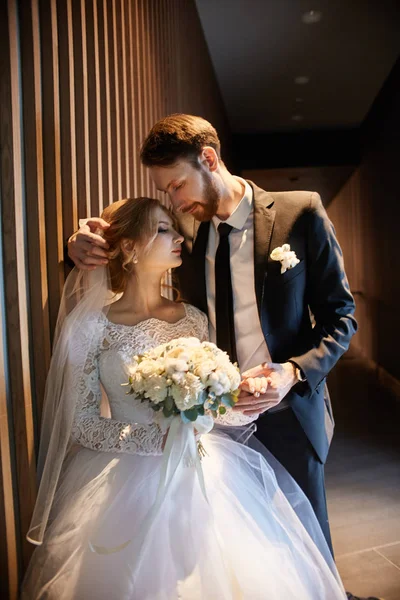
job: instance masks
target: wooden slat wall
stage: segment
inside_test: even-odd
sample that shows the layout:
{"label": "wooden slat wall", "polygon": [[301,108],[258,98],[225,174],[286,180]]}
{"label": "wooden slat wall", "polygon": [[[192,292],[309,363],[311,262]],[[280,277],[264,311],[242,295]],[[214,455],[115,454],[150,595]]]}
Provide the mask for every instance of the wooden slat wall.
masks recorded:
{"label": "wooden slat wall", "polygon": [[356,349],[363,352],[368,357],[372,358],[374,351],[375,340],[373,334],[373,328],[375,324],[375,315],[369,314],[371,308],[366,300],[366,287],[369,283],[373,285],[374,271],[372,267],[376,252],[375,243],[367,243],[368,237],[368,229],[371,224],[371,216],[368,205],[361,196],[360,183],[360,170],[358,169],[347,182],[328,208],[328,214],[333,222],[344,254],[346,271],[352,291],[356,301],[356,316],[360,327],[352,342],[352,346]]}
{"label": "wooden slat wall", "polygon": [[100,214],[104,206],[122,197],[143,195],[158,196],[148,174],[140,165],[139,147],[147,132],[158,118],[173,112],[200,114],[214,123],[226,144],[229,134],[223,108],[195,5],[194,0],[5,0],[0,7],[0,206],[1,214],[0,249],[0,427],[0,598],[16,598],[18,586],[33,549],[25,540],[36,493],[35,463],[46,374],[49,366],[51,345],[64,278],[63,251],[65,240],[78,226],[78,218]]}
{"label": "wooden slat wall", "polygon": [[[398,316],[398,295],[400,291],[400,282],[396,265],[399,245],[398,236],[398,225],[400,214],[398,203],[397,165],[385,154],[385,163],[368,161],[357,170],[329,206],[328,213],[335,226],[345,259],[346,270],[356,302],[356,317],[360,328],[352,341],[352,347],[374,365],[378,376],[394,379],[386,382],[397,395],[400,389],[400,371],[397,346],[400,333],[400,320]],[[385,374],[381,374],[377,371],[383,370]]]}
{"label": "wooden slat wall", "polygon": [[399,251],[399,232],[400,212],[398,175],[400,156],[400,59],[396,64],[376,100],[362,128],[362,157],[359,167],[329,206],[328,212],[335,225],[344,254],[351,287],[354,292],[357,305],[356,316],[359,323],[359,330],[351,344],[371,363],[381,384],[391,390],[394,396],[400,396],[400,363],[398,359],[398,342],[400,335],[398,300],[400,293],[400,278],[398,274],[397,259]]}

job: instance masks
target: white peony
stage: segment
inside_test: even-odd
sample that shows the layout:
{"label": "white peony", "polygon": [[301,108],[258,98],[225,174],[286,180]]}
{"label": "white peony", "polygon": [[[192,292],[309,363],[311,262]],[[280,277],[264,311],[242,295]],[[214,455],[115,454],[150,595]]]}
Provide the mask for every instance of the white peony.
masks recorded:
{"label": "white peony", "polygon": [[156,404],[163,402],[166,399],[168,391],[168,387],[166,379],[163,377],[154,375],[146,379],[146,390],[144,396],[149,399]]}
{"label": "white peony", "polygon": [[203,388],[199,378],[191,373],[186,373],[183,380],[178,384],[174,383],[171,387],[171,394],[178,409],[182,411],[190,409],[198,403],[198,397]]}

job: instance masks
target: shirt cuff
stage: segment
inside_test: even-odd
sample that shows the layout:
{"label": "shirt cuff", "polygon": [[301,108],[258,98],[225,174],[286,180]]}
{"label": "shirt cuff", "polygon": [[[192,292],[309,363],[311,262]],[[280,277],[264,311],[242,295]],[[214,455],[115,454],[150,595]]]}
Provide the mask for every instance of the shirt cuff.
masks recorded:
{"label": "shirt cuff", "polygon": [[290,361],[293,365],[295,369],[295,374],[298,381],[303,383],[308,381],[304,373],[300,368],[295,362],[290,360],[289,363]]}

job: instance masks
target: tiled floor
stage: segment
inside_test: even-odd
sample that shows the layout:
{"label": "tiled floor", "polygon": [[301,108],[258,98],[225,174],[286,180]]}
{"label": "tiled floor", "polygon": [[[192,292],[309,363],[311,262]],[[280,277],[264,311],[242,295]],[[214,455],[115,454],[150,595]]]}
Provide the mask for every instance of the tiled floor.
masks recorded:
{"label": "tiled floor", "polygon": [[342,359],[330,379],[329,383],[336,420],[336,431],[326,469],[326,479],[330,521],[337,564],[346,589],[357,595],[382,597],[386,600],[400,600],[400,399],[396,400],[376,388],[373,373],[366,371],[361,361],[349,354],[347,358]]}

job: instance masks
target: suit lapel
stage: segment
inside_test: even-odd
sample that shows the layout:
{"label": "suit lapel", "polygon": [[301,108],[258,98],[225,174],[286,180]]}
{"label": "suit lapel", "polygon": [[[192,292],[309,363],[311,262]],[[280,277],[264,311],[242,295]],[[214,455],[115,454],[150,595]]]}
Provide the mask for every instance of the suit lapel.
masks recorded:
{"label": "suit lapel", "polygon": [[254,193],[254,268],[256,296],[259,313],[261,320],[261,310],[264,285],[270,247],[275,218],[275,208],[273,208],[274,200],[270,194],[259,188],[253,183],[249,181],[249,183],[253,189]]}
{"label": "suit lapel", "polygon": [[191,256],[192,260],[192,267],[195,271],[195,276],[198,298],[203,311],[207,313],[207,299],[206,276],[205,269],[206,255],[210,225],[210,222],[201,222],[197,228],[197,234],[193,243]]}

